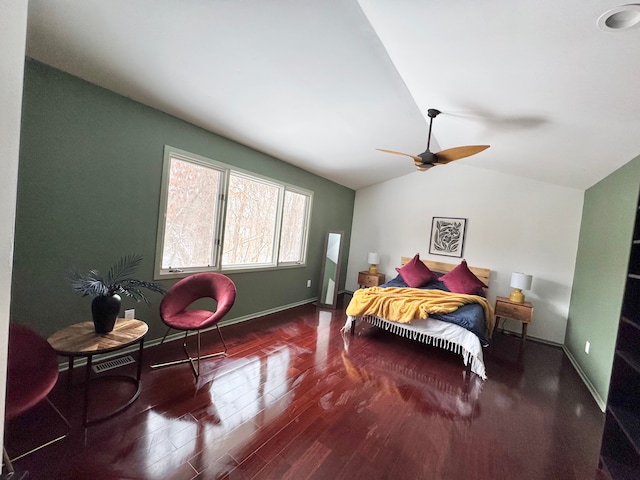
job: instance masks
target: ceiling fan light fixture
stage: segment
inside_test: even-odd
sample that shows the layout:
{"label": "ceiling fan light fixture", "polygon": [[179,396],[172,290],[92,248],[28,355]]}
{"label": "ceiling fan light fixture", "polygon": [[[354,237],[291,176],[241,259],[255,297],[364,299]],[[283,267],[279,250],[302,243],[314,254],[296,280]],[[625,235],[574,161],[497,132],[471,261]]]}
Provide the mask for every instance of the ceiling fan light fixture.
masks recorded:
{"label": "ceiling fan light fixture", "polygon": [[412,158],[418,171],[426,171],[434,166],[445,165],[453,161],[474,155],[488,148],[488,145],[472,145],[450,148],[436,153],[430,152],[430,145],[433,119],[443,112],[436,109],[428,109],[429,125],[428,138],[426,150],[420,154],[416,155],[385,149],[376,149],[382,152],[405,156]]}
{"label": "ceiling fan light fixture", "polygon": [[640,4],[628,4],[626,5],[618,6],[603,13],[598,19],[597,24],[599,28],[605,31],[622,31],[637,27],[640,25]]}

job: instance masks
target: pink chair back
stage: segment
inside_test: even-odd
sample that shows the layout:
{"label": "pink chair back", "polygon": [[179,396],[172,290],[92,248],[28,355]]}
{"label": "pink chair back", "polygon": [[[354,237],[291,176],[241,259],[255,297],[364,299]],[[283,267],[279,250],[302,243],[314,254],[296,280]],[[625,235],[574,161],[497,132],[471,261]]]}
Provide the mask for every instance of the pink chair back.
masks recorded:
{"label": "pink chair back", "polygon": [[7,392],[5,414],[7,420],[11,419],[30,409],[46,397],[55,385],[58,377],[58,369],[57,356],[54,350],[45,339],[35,332],[24,326],[16,324],[9,324],[7,380]]}
{"label": "pink chair back", "polygon": [[172,286],[162,299],[160,306],[160,315],[164,320],[178,316],[182,313],[195,301],[204,298],[210,298],[216,301],[217,305],[216,310],[207,321],[207,325],[201,325],[201,328],[217,323],[227,314],[234,304],[236,296],[236,287],[232,280],[227,276],[217,273],[208,272],[195,274],[184,278]]}

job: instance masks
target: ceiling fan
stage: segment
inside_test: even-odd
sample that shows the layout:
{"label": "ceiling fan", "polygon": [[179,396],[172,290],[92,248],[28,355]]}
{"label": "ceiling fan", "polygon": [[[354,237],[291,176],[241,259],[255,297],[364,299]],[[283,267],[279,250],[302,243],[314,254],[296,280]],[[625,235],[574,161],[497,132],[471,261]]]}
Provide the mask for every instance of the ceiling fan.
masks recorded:
{"label": "ceiling fan", "polygon": [[401,152],[383,149],[376,149],[383,152],[411,157],[419,171],[425,171],[434,166],[441,165],[445,165],[455,160],[461,159],[478,153],[488,148],[490,145],[475,145],[456,147],[444,150],[437,153],[431,152],[429,148],[430,144],[433,119],[442,112],[436,109],[428,109],[428,115],[430,119],[428,137],[428,141],[426,151],[418,155],[414,155]]}

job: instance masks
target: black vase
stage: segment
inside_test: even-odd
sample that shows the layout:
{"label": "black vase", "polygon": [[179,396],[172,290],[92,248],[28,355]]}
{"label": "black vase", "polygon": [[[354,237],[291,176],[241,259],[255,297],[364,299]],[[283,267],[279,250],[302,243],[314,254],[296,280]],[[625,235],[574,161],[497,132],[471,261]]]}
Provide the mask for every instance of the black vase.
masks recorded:
{"label": "black vase", "polygon": [[94,298],[91,305],[91,308],[95,331],[97,334],[112,332],[120,310],[121,304],[121,297],[116,294],[109,296],[99,296]]}

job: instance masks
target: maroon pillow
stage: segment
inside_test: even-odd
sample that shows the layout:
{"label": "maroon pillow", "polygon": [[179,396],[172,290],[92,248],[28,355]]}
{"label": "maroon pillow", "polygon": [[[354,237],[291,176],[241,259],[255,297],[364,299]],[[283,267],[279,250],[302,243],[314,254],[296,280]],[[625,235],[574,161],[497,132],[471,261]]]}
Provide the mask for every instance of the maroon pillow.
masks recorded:
{"label": "maroon pillow", "polygon": [[409,287],[418,288],[438,278],[419,258],[419,254],[416,254],[410,261],[400,268],[396,268],[396,270]]}
{"label": "maroon pillow", "polygon": [[482,288],[488,287],[470,271],[467,265],[466,260],[462,260],[460,264],[452,270],[439,278],[451,292],[465,294],[471,294],[473,295],[482,293]]}

